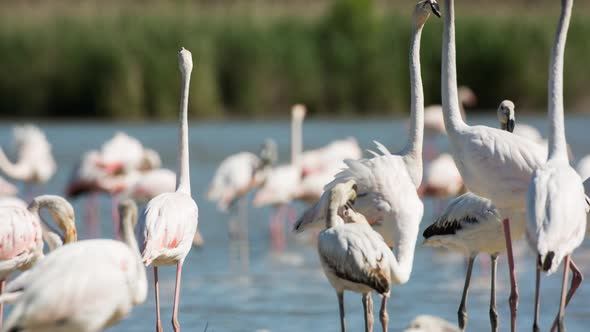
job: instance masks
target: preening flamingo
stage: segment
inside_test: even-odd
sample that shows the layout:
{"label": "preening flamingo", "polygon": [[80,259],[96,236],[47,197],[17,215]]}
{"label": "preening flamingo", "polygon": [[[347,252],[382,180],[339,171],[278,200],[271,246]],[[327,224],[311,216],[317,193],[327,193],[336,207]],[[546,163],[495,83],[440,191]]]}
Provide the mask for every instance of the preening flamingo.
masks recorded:
{"label": "preening flamingo", "polygon": [[376,231],[380,233],[389,247],[394,247],[396,267],[395,272],[396,284],[404,284],[409,280],[413,264],[415,246],[420,224],[423,214],[423,204],[417,193],[417,189],[420,184],[422,176],[423,103],[423,94],[420,69],[420,39],[423,27],[432,10],[438,17],[438,3],[426,0],[417,3],[413,17],[413,28],[410,51],[411,105],[411,127],[407,145],[399,154],[393,155],[382,144],[376,143],[382,155],[376,155],[372,159],[346,160],[348,168],[339,173],[331,183],[327,185],[323,197],[296,222],[295,231],[300,231],[326,220],[331,187],[353,180],[357,186],[357,199],[353,205],[354,209],[364,215]]}
{"label": "preening flamingo", "polygon": [[539,332],[540,271],[543,270],[549,274],[556,271],[561,262],[565,258],[562,290],[558,318],[558,331],[565,331],[564,317],[566,302],[566,293],[568,273],[570,268],[574,271],[571,288],[567,293],[567,303],[571,299],[582,280],[582,274],[571,258],[572,252],[583,242],[586,226],[586,214],[590,207],[585,195],[581,178],[569,164],[564,123],[563,70],[565,46],[573,4],[573,0],[562,0],[561,14],[551,55],[549,70],[548,96],[549,146],[548,161],[533,173],[527,196],[527,211],[528,219],[526,236],[530,246],[537,253],[535,311],[533,330]]}
{"label": "preening flamingo", "polygon": [[197,230],[198,218],[198,209],[197,205],[191,196],[188,135],[188,105],[190,77],[193,66],[191,53],[184,48],[179,51],[179,65],[183,81],[180,108],[179,139],[178,148],[178,172],[175,192],[161,194],[150,200],[140,220],[139,227],[139,235],[142,260],[146,266],[153,265],[157,316],[156,327],[157,332],[163,331],[160,316],[159,297],[158,266],[176,265],[176,281],[172,319],[172,324],[175,332],[180,331],[178,316],[181,278],[183,263],[192,246],[192,241]]}
{"label": "preening flamingo", "polygon": [[[0,169],[5,175],[14,180],[21,181],[29,185],[33,185],[46,183],[56,172],[57,166],[52,154],[51,145],[48,141],[44,133],[37,127],[33,125],[18,126],[13,129],[14,141],[16,150],[17,158],[14,163],[9,160],[2,149],[0,147]],[[32,187],[29,193],[32,196]]]}
{"label": "preening flamingo", "polygon": [[[20,205],[0,205],[0,293],[4,292],[4,285],[9,275],[18,270],[27,270],[43,256],[43,239],[47,239],[49,247],[53,249],[63,243],[74,242],[77,238],[74,211],[71,205],[64,199],[58,196],[48,195],[35,197],[27,208]],[[61,230],[63,237],[41,219],[39,211],[44,208],[48,209],[54,220]],[[2,323],[2,312],[3,306],[0,302],[0,327]]]}
{"label": "preening flamingo", "polygon": [[39,263],[26,273],[22,274],[7,285],[7,293],[1,300],[15,302],[14,307],[2,332],[27,331],[71,331],[90,332],[101,331],[113,325],[128,315],[133,306],[144,302],[147,295],[147,282],[146,275],[133,230],[137,217],[137,209],[133,201],[124,201],[119,208],[122,218],[121,233],[125,242],[103,239],[80,241],[57,249],[49,254]]}
{"label": "preening flamingo", "polygon": [[343,183],[338,183],[330,190],[327,205],[325,224],[325,230],[321,231],[318,238],[318,252],[323,270],[338,297],[341,325],[341,331],[345,331],[343,294],[345,290],[362,293],[365,318],[365,331],[372,331],[373,323],[373,306],[371,296],[371,291],[375,291],[383,297],[380,315],[383,331],[387,331],[388,317],[386,305],[392,283],[399,283],[396,273],[397,263],[393,254],[379,233],[373,230],[367,221],[363,216],[352,209],[351,205],[357,197],[357,187],[353,179]]}
{"label": "preening flamingo", "polygon": [[470,126],[465,123],[461,116],[457,93],[454,12],[454,0],[445,0],[446,8],[443,25],[442,73],[442,95],[444,120],[451,147],[451,152],[467,188],[475,194],[489,199],[494,202],[504,219],[511,284],[510,306],[511,310],[511,330],[515,332],[518,297],[512,252],[510,228],[518,235],[524,233],[525,219],[518,216],[525,216],[526,191],[533,171],[545,163],[546,150],[534,142],[503,130],[482,126]]}

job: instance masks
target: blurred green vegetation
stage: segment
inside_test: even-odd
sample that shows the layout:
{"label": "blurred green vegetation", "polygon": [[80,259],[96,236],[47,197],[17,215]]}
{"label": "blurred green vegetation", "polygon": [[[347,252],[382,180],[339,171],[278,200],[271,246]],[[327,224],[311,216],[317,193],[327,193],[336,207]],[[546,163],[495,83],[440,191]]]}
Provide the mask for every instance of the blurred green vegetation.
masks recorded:
{"label": "blurred green vegetation", "polygon": [[[0,19],[0,109],[4,117],[159,119],[176,118],[180,83],[176,53],[181,45],[192,51],[195,65],[192,76],[190,108],[193,115],[201,118],[286,116],[291,103],[304,102],[314,114],[358,115],[392,113],[406,113],[409,107],[408,58],[412,5],[387,9],[377,6],[370,0],[337,0],[314,15],[268,14],[237,10],[220,14],[223,10],[206,10],[187,1],[174,2],[143,8],[139,6],[121,7],[107,12],[94,7],[76,12],[56,10],[40,13],[32,9],[4,9]],[[518,12],[506,11],[499,15],[487,16],[484,10],[466,15],[465,11],[457,14],[458,76],[460,83],[473,87],[479,98],[478,108],[495,108],[501,99],[509,98],[515,100],[520,109],[545,109],[548,57],[559,11],[549,11],[528,16]],[[582,109],[590,103],[587,88],[590,84],[590,42],[590,14],[578,11],[571,25],[566,54],[566,100],[569,108]],[[422,40],[422,69],[427,103],[440,102],[440,68],[441,20],[432,16],[425,28]]]}

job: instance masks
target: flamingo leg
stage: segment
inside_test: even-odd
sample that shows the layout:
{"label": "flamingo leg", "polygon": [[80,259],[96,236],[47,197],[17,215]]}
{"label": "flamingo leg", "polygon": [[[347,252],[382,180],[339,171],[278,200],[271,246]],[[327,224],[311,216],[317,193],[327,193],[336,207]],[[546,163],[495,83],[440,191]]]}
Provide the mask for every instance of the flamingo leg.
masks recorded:
{"label": "flamingo leg", "polygon": [[118,210],[118,198],[114,195],[112,196],[111,197],[111,211],[112,215],[115,238],[116,240],[120,239],[120,229],[119,224],[120,222]]}
{"label": "flamingo leg", "polygon": [[339,305],[340,320],[341,326],[341,332],[345,332],[346,331],[345,316],[344,307],[343,296],[343,292],[337,292],[337,294]]}
{"label": "flamingo leg", "polygon": [[183,263],[179,262],[177,265],[176,278],[175,292],[174,299],[174,303],[172,319],[173,330],[176,332],[180,332],[180,325],[178,319],[179,298],[180,294],[180,290],[182,270]]}
{"label": "flamingo leg", "polygon": [[564,269],[562,287],[560,298],[560,304],[558,316],[559,321],[558,326],[558,332],[565,332],[565,325],[564,321],[565,309],[566,295],[567,283],[568,285],[567,279],[569,271],[570,265],[570,255],[565,255]]}
{"label": "flamingo leg", "polygon": [[458,311],[458,324],[460,328],[464,332],[467,321],[467,317],[466,304],[470,282],[474,261],[476,256],[472,254],[469,259],[464,287],[463,291],[462,298]]}
{"label": "flamingo leg", "polygon": [[506,217],[503,222],[506,244],[510,275],[511,291],[510,295],[509,300],[511,315],[511,331],[514,332],[516,331],[516,322],[518,303],[518,298],[519,298],[517,282],[514,267],[514,262],[510,229],[509,221]]}
{"label": "flamingo leg", "polygon": [[492,254],[491,257],[491,287],[490,304],[489,317],[490,315],[491,331],[494,332],[498,332],[498,315],[496,307],[496,280],[497,264],[498,254]]}
{"label": "flamingo leg", "polygon": [[369,308],[372,306],[372,302],[370,293],[365,293],[367,294],[363,294],[362,299],[364,312],[365,324],[365,332],[372,332],[373,323],[372,314],[372,308]]}
{"label": "flamingo leg", "polygon": [[[567,295],[566,300],[565,306],[566,308],[577,289],[583,281],[583,274],[571,258],[570,259],[570,267],[572,271],[572,279],[570,288]],[[558,323],[558,317],[556,317],[550,332],[554,332],[557,327]]]}
{"label": "flamingo leg", "polygon": [[541,257],[539,254],[538,257],[536,267],[536,275],[535,294],[534,315],[533,332],[540,332],[539,316],[540,308],[540,277],[541,261]]}
{"label": "flamingo leg", "polygon": [[158,271],[158,267],[155,266],[153,267],[154,275],[155,296],[156,302],[156,319],[157,317],[156,326],[156,332],[163,332],[162,323],[161,325],[160,307],[159,288]]}
{"label": "flamingo leg", "polygon": [[382,299],[382,302],[380,312],[380,320],[382,325],[383,331],[383,332],[387,332],[388,331],[388,327],[389,317],[387,310],[387,302],[388,296],[384,295]]}
{"label": "flamingo leg", "polygon": [[[3,303],[0,302],[0,328],[2,327],[3,323]],[[4,279],[0,281],[0,294],[3,294],[4,292],[6,281]]]}

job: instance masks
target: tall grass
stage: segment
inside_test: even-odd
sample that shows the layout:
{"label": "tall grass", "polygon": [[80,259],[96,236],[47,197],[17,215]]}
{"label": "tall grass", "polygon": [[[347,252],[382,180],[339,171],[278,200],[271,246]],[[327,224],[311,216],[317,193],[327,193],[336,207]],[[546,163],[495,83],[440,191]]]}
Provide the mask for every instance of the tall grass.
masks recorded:
{"label": "tall grass", "polygon": [[[77,15],[57,11],[43,15],[30,15],[29,19],[4,18],[0,23],[0,108],[3,116],[16,116],[118,118],[175,118],[177,113],[180,78],[175,54],[181,45],[192,51],[195,65],[192,78],[190,109],[194,116],[212,118],[231,116],[250,117],[283,116],[291,103],[304,102],[315,114],[371,114],[389,112],[407,112],[409,101],[408,48],[409,44],[411,6],[403,13],[398,10],[380,14],[370,0],[338,0],[323,14],[310,17],[283,14],[264,19],[234,11],[229,15],[210,15],[185,2],[175,2],[155,10],[122,9],[108,12],[93,10]],[[501,99],[512,98],[522,108],[543,108],[546,104],[546,79],[549,53],[557,18],[556,12],[534,17],[507,14],[500,17],[458,15],[457,28],[458,76],[460,83],[471,86],[479,95],[479,108],[495,108]],[[590,33],[590,16],[579,12],[572,22],[566,54],[566,96],[569,107],[581,106],[588,101],[587,88],[590,84],[590,43],[586,40]],[[432,17],[425,28],[422,43],[422,65],[427,102],[438,102],[440,98],[440,39],[442,26],[440,20]]]}

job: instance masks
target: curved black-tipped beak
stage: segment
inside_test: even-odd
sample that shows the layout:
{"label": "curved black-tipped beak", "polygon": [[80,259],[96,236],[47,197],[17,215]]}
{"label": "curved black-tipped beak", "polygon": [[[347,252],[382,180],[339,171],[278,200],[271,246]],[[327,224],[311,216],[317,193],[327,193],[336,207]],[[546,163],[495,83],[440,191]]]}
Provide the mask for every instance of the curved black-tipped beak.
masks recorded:
{"label": "curved black-tipped beak", "polygon": [[514,129],[515,125],[515,120],[513,119],[509,119],[507,123],[507,129],[506,127],[507,131],[508,131],[512,133]]}
{"label": "curved black-tipped beak", "polygon": [[430,4],[433,14],[440,18],[441,16],[440,8],[437,2],[435,1],[430,1]]}

